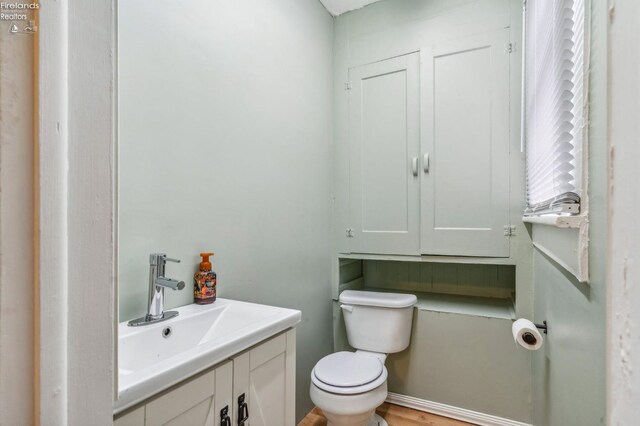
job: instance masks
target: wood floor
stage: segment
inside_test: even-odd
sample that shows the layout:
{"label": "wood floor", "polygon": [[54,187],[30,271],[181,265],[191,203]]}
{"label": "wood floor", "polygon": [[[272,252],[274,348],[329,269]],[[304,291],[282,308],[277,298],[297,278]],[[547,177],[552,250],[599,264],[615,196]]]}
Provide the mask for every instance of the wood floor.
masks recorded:
{"label": "wood floor", "polygon": [[[435,415],[388,403],[384,403],[375,411],[380,415],[388,422],[389,426],[470,426],[472,424]],[[326,426],[327,422],[320,409],[316,407],[300,422],[298,426]]]}

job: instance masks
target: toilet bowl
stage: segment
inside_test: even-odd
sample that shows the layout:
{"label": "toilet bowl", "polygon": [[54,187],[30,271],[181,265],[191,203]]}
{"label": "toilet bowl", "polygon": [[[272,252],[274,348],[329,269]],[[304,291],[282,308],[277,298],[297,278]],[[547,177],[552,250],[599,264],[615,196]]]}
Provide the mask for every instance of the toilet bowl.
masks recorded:
{"label": "toilet bowl", "polygon": [[384,402],[387,396],[387,371],[384,364],[387,354],[404,350],[409,344],[414,305],[417,300],[416,295],[348,290],[341,293],[339,298],[344,315],[349,344],[358,350],[354,352],[341,351],[331,354],[318,361],[311,373],[310,397],[316,406],[322,410],[328,421],[328,426],[387,426],[386,422],[375,414],[375,409]]}

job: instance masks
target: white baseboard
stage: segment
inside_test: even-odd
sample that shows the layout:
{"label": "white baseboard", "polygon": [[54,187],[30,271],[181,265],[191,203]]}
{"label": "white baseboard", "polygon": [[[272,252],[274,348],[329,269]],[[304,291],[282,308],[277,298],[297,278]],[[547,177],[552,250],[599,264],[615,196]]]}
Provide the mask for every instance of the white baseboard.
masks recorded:
{"label": "white baseboard", "polygon": [[483,413],[435,402],[425,400],[395,393],[389,392],[386,401],[390,403],[446,417],[475,424],[481,426],[532,426],[529,424],[520,422]]}

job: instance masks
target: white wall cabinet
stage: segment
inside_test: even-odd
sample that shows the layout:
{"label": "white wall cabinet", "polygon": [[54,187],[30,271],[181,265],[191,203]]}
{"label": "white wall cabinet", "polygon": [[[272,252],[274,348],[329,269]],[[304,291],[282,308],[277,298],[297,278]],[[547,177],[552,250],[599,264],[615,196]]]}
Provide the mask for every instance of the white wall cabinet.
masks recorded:
{"label": "white wall cabinet", "polygon": [[418,254],[420,239],[418,158],[420,147],[419,122],[419,87],[419,53],[414,53],[350,69],[349,73],[350,85],[349,128],[351,144],[350,153],[351,230],[347,230],[353,252],[372,253]]}
{"label": "white wall cabinet", "polygon": [[351,253],[375,254],[509,257],[509,235],[505,235],[505,226],[509,227],[509,182],[510,178],[509,125],[509,29],[441,44],[413,53],[349,69],[350,215],[346,236]]}
{"label": "white wall cabinet", "polygon": [[509,119],[509,29],[497,31],[421,50],[422,107],[421,120],[422,171],[421,194],[421,249],[424,254],[499,257],[509,257],[509,239],[504,227],[509,225]]}
{"label": "white wall cabinet", "polygon": [[114,420],[114,426],[269,426],[274,425],[295,426],[295,330],[290,330],[233,357],[229,360],[198,376],[149,400],[137,408]]}

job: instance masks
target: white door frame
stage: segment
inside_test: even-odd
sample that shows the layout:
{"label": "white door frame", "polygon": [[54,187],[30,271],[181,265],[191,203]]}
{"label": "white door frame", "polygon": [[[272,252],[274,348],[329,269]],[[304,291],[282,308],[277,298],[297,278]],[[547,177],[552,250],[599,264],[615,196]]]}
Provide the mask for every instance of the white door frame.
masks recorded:
{"label": "white door frame", "polygon": [[640,133],[638,118],[640,87],[640,53],[637,48],[640,38],[637,28],[640,23],[640,4],[635,0],[609,0],[610,9],[608,38],[609,62],[608,70],[609,110],[609,173],[607,288],[607,425],[625,425],[637,423],[640,410],[638,403],[640,396],[640,312],[638,308],[640,301],[640,231],[638,219],[640,204],[640,192],[638,192],[640,147],[638,140]]}
{"label": "white door frame", "polygon": [[38,424],[58,425],[112,424],[112,407],[115,385],[115,329],[116,321],[115,252],[116,248],[115,181],[115,64],[116,58],[115,28],[116,1],[59,0],[41,2],[38,26],[38,91],[37,202],[37,271],[38,283],[36,302],[36,416]]}

